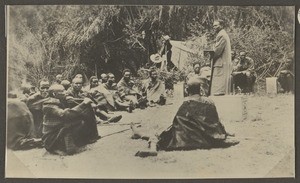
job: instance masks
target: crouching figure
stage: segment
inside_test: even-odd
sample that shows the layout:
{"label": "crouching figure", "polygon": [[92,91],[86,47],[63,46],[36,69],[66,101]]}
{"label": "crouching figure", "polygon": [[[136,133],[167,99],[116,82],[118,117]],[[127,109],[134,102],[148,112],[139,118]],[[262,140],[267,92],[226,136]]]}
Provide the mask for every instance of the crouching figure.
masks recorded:
{"label": "crouching figure", "polygon": [[92,100],[88,98],[84,98],[83,102],[76,106],[72,108],[67,108],[65,100],[65,88],[61,85],[52,85],[49,89],[49,100],[45,101],[43,105],[44,120],[43,121],[43,133],[42,140],[43,140],[45,149],[51,153],[62,153],[73,154],[79,151],[79,147],[84,146],[84,145],[96,142],[100,137],[98,134],[96,122],[95,118],[93,114],[93,110],[91,106]]}
{"label": "crouching figure", "polygon": [[195,78],[188,81],[187,85],[189,96],[185,98],[184,102],[180,107],[173,120],[172,125],[168,129],[164,131],[156,138],[142,134],[137,130],[139,130],[136,126],[132,125],[133,134],[132,138],[136,139],[140,138],[149,141],[150,152],[142,151],[137,152],[136,156],[146,157],[145,156],[157,155],[157,150],[166,150],[164,151],[181,150],[206,149],[215,148],[223,148],[238,144],[239,142],[232,139],[230,140],[226,138],[233,135],[226,132],[224,127],[221,123],[219,119],[215,104],[211,99],[200,95],[201,86],[206,83],[204,80]]}

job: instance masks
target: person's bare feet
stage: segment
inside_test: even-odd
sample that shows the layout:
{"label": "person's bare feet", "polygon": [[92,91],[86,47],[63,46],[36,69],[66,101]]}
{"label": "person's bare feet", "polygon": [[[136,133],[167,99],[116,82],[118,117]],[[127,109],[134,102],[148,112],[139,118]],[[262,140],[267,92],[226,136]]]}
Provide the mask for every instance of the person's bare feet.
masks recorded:
{"label": "person's bare feet", "polygon": [[226,132],[226,135],[231,137],[235,137],[235,134],[233,133]]}

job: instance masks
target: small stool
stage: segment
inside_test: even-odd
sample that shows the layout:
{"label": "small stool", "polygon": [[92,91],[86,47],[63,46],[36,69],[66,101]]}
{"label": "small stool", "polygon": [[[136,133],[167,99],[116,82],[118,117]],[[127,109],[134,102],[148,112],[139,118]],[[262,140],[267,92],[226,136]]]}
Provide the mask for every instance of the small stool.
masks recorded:
{"label": "small stool", "polygon": [[278,89],[277,84],[278,86],[277,81],[277,77],[270,77],[266,78],[266,90],[267,94],[277,94]]}
{"label": "small stool", "polygon": [[216,106],[221,122],[224,120],[225,121],[238,121],[240,122],[246,119],[247,117],[247,96],[241,95],[225,95],[223,96],[212,96],[208,97],[211,98],[214,102]]}

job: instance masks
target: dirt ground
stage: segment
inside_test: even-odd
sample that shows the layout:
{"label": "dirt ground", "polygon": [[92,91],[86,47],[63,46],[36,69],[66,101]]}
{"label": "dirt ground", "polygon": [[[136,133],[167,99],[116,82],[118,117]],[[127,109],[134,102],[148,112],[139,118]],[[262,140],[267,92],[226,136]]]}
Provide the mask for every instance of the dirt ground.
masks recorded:
{"label": "dirt ground", "polygon": [[[25,151],[7,151],[6,173],[6,177],[28,177],[51,178],[168,178],[239,178],[282,177],[294,177],[295,168],[294,127],[294,95],[288,94],[279,94],[275,96],[248,96],[248,115],[247,119],[241,122],[233,122],[223,121],[226,130],[236,135],[236,139],[240,141],[239,145],[224,149],[199,150],[187,151],[159,152],[157,157],[152,157],[142,158],[134,156],[137,151],[147,148],[147,142],[140,140],[133,140],[130,138],[132,134],[131,129],[126,131],[108,136],[109,134],[131,128],[127,125],[98,126],[99,132],[104,137],[94,144],[87,146],[84,152],[71,156],[64,156],[52,155],[48,153],[43,149],[36,149]],[[150,134],[159,133],[170,125],[176,112],[182,101],[182,91],[180,83],[176,88],[173,98],[168,98],[169,105],[158,107],[149,108],[145,110],[136,110],[131,114],[122,111],[123,118],[118,124],[123,124],[133,122],[140,122],[144,131]]]}

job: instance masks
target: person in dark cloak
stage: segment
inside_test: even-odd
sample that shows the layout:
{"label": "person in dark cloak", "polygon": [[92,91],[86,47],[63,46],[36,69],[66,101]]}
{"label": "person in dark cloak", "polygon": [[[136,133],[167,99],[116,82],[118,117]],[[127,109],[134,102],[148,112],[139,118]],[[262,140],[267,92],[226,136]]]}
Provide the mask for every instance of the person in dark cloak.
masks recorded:
{"label": "person in dark cloak", "polygon": [[150,150],[148,151],[138,151],[136,155],[141,157],[157,155],[157,150],[171,151],[176,150],[189,150],[200,149],[223,148],[238,144],[240,142],[227,139],[228,136],[234,136],[226,132],[224,127],[220,121],[215,104],[211,99],[200,95],[202,84],[207,84],[204,80],[192,78],[188,82],[188,88],[189,96],[185,98],[183,104],[181,105],[174,118],[171,126],[160,134],[157,139],[149,136],[144,135],[139,132],[137,127],[132,124],[131,126],[133,133],[132,139],[140,139],[149,140]]}
{"label": "person in dark cloak", "polygon": [[41,138],[42,134],[42,126],[43,116],[42,107],[43,103],[48,97],[48,90],[50,86],[50,84],[48,80],[44,79],[39,82],[39,91],[27,98],[27,105],[29,109],[33,116],[35,129],[35,134],[37,138]]}
{"label": "person in dark cloak", "polygon": [[288,58],[284,63],[278,75],[278,81],[282,89],[280,92],[287,93],[294,93],[294,67],[293,65],[294,63],[292,58]]}
{"label": "person in dark cloak", "polygon": [[42,148],[43,146],[41,139],[35,138],[35,131],[33,117],[31,113],[25,103],[16,98],[8,98],[7,103],[7,144],[6,144],[8,149],[17,150],[25,150],[35,148],[37,147]]}
{"label": "person in dark cloak", "polygon": [[56,153],[61,154],[60,152],[70,155],[78,152],[80,147],[84,146],[84,145],[96,142],[100,137],[98,133],[96,122],[91,104],[92,100],[88,98],[84,98],[82,102],[75,106],[76,107],[68,108],[65,104],[65,90],[62,85],[54,84],[49,89],[49,96],[48,100],[44,102],[43,107],[44,118],[43,123],[43,134],[42,139],[46,150],[51,153]]}

